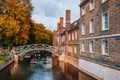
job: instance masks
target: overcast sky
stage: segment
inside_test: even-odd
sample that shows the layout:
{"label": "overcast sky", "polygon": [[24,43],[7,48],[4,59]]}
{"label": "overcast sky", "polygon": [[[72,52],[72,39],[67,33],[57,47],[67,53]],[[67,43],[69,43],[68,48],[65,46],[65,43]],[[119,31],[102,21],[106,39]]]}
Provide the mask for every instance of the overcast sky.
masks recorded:
{"label": "overcast sky", "polygon": [[56,30],[58,21],[59,21],[59,17],[64,17],[65,20],[65,13],[66,9],[72,10],[71,11],[71,22],[75,21],[75,20],[79,19],[80,12],[79,7],[80,0],[32,0],[32,3],[34,7],[34,10],[32,14],[32,19],[37,23],[43,23],[47,29],[49,29],[53,31],[54,30]]}

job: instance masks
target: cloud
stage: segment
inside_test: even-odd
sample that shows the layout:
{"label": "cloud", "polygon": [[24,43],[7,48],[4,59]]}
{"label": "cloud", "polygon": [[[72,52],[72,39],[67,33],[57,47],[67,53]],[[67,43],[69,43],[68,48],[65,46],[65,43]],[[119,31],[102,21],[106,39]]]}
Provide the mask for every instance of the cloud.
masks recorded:
{"label": "cloud", "polygon": [[32,3],[34,7],[34,10],[32,14],[32,18],[35,22],[39,23],[43,23],[46,27],[47,29],[54,30],[57,28],[57,22],[59,21],[59,17],[65,17],[65,13],[66,9],[70,9],[71,11],[71,18],[72,22],[77,19],[79,18],[79,10],[80,12],[79,7],[79,1],[81,0],[51,0],[53,1],[49,0],[32,0]]}

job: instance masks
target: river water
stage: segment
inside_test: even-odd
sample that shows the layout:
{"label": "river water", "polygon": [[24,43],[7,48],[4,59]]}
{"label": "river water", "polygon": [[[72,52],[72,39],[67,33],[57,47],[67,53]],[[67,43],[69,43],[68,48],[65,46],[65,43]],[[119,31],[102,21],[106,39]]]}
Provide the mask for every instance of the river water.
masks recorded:
{"label": "river water", "polygon": [[61,66],[55,67],[57,68],[52,69],[52,59],[49,58],[47,62],[47,64],[45,64],[41,61],[37,61],[39,62],[36,64],[27,64],[29,63],[25,64],[26,63],[22,64],[19,64],[15,63],[11,65],[2,71],[0,73],[0,80],[96,80],[90,76],[86,75],[85,73],[81,72],[72,66],[66,63],[65,62],[63,67],[62,65],[60,69],[59,67]]}

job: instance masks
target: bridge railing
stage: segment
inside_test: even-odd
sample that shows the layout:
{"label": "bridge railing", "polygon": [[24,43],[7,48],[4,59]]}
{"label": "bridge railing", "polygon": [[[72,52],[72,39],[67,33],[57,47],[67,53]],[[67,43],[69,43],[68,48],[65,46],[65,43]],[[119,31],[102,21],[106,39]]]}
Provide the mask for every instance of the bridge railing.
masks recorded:
{"label": "bridge railing", "polygon": [[16,47],[13,47],[13,49],[15,52],[16,53],[24,53],[35,50],[44,50],[54,53],[58,53],[58,47],[53,46],[45,44],[31,44],[29,45],[20,46]]}

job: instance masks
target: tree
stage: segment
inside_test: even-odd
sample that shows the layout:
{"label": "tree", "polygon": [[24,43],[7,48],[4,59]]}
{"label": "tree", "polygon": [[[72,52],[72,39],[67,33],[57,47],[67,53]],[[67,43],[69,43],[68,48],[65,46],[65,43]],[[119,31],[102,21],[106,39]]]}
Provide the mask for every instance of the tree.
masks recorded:
{"label": "tree", "polygon": [[35,35],[35,39],[37,43],[50,44],[52,44],[52,32],[51,31],[46,29],[43,24],[34,23],[34,31],[33,31]]}
{"label": "tree", "polygon": [[4,4],[0,5],[0,14],[1,12],[0,21],[0,31],[2,35],[3,37],[4,35],[6,41],[4,42],[7,42],[8,45],[14,45],[12,44],[21,45],[26,44],[28,40],[29,36],[29,32],[31,20],[31,12],[33,9],[32,4],[31,6],[30,0],[2,0],[4,1],[0,1]]}
{"label": "tree", "polygon": [[33,9],[33,7],[30,1],[31,0],[0,0],[0,40],[4,43],[2,44],[7,44],[9,46],[18,45],[22,45],[32,43],[44,43],[51,44],[52,42],[52,33],[51,31],[46,29],[43,24],[39,24],[32,21],[31,17],[31,13]]}

